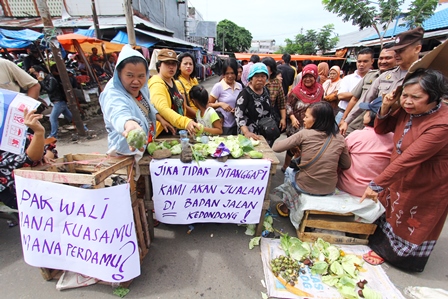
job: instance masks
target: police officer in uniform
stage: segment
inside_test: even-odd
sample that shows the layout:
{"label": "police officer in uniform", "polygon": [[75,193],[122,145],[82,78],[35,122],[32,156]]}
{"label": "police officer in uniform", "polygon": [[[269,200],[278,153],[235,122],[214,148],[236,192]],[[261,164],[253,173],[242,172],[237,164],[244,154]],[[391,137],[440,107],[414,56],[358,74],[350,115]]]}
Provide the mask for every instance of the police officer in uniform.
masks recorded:
{"label": "police officer in uniform", "polygon": [[[412,64],[418,60],[422,45],[422,41],[424,32],[423,28],[420,27],[404,32],[398,35],[395,40],[395,45],[390,49],[395,51],[395,57],[398,67],[392,70],[385,72],[378,77],[378,79],[373,82],[371,86],[358,102],[370,103],[375,99],[389,93],[395,91],[397,87],[402,85],[403,80]],[[357,117],[362,117],[363,110],[359,109],[359,105],[356,105],[345,120],[348,125],[350,131],[354,129],[349,126]]]}

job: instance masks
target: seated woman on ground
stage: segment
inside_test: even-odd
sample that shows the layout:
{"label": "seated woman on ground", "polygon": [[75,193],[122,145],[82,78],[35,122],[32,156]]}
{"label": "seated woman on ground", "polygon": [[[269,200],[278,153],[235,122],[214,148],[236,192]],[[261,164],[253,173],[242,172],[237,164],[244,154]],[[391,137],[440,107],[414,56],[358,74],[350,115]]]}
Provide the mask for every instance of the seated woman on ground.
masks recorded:
{"label": "seated woman on ground", "polygon": [[207,135],[221,135],[223,132],[222,127],[222,123],[220,117],[212,107],[207,107],[208,103],[209,96],[207,91],[202,85],[197,85],[192,87],[189,93],[189,98],[198,109],[196,113],[196,119],[198,123],[202,126],[198,133],[201,134],[203,133]]}
{"label": "seated woman on ground", "polygon": [[108,143],[109,153],[115,153],[123,155],[140,155],[139,150],[143,152],[144,148],[138,149],[133,148],[128,145],[126,138],[129,132],[135,129],[140,129],[144,131],[148,137],[148,142],[152,141],[155,137],[156,120],[158,125],[167,132],[171,131],[174,135],[174,128],[163,118],[149,101],[149,92],[146,83],[149,76],[148,65],[146,60],[141,53],[133,49],[129,45],[125,45],[119,55],[113,78],[107,84],[104,90],[100,95],[100,103],[107,132],[108,132]]}
{"label": "seated woman on ground", "polygon": [[[176,52],[170,49],[163,49],[158,53],[156,66],[159,71],[157,75],[152,76],[148,83],[151,101],[154,106],[163,118],[167,120],[170,125],[180,130],[187,130],[189,134],[194,136],[201,127],[193,120],[185,115],[187,112],[185,108],[184,98],[177,88],[174,80],[174,76],[177,70],[178,64]],[[163,132],[163,127],[161,123],[157,123],[156,132],[156,136],[159,136]]]}
{"label": "seated woman on ground", "polygon": [[[338,168],[346,169],[351,166],[351,160],[345,142],[344,137],[338,133],[338,128],[334,120],[333,110],[330,104],[326,102],[317,102],[311,104],[307,109],[303,120],[304,124],[304,129],[287,138],[274,143],[273,148],[274,152],[282,152],[299,147],[301,154],[301,165],[303,165],[298,172],[288,167],[284,176],[290,179],[291,184],[299,194],[301,193],[318,196],[329,195],[334,193],[338,177],[337,172]],[[289,213],[288,209],[293,207],[293,203],[287,202],[277,204],[277,211],[282,216],[287,216]],[[323,152],[319,157],[318,154],[323,148]],[[327,146],[324,150],[325,143],[329,141]],[[306,164],[312,161],[315,161],[308,166]]]}
{"label": "seated woman on ground", "polygon": [[365,126],[363,130],[356,130],[345,139],[352,163],[350,168],[340,172],[337,188],[352,195],[360,197],[364,194],[365,186],[369,184],[371,180],[378,176],[389,164],[393,146],[393,132],[382,135],[376,133],[373,128],[376,115],[381,105],[382,99],[378,98],[370,103],[361,103],[360,108],[366,110],[364,117],[364,124]]}
{"label": "seated woman on ground", "polygon": [[24,167],[36,166],[40,163],[46,163],[57,157],[57,152],[55,149],[54,141],[46,144],[45,135],[45,130],[39,120],[43,118],[43,114],[35,114],[36,110],[29,111],[25,108],[24,113],[24,124],[35,133],[34,134],[28,133],[25,146],[25,154],[20,155],[5,151],[0,150],[0,199],[4,204],[13,209],[17,209],[17,204],[15,186],[13,175],[14,169],[18,169]]}

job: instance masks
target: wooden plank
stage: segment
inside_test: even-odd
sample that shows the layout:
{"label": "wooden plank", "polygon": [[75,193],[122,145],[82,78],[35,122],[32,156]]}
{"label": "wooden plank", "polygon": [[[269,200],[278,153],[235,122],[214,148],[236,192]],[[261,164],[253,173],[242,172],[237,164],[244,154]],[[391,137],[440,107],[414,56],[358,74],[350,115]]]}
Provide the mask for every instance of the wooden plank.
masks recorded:
{"label": "wooden plank", "polygon": [[351,237],[333,235],[329,234],[321,233],[307,233],[309,232],[301,233],[297,232],[298,236],[299,239],[303,241],[310,242],[314,242],[319,238],[323,239],[323,240],[332,244],[337,244],[358,245],[366,245],[368,244],[368,240],[355,238]]}
{"label": "wooden plank", "polygon": [[142,222],[143,230],[145,237],[145,242],[148,249],[149,249],[151,240],[150,238],[147,220],[146,214],[145,204],[143,200],[141,199],[138,200],[138,205],[140,213],[141,220]]}
{"label": "wooden plank", "polygon": [[72,173],[58,172],[36,171],[32,170],[16,169],[13,174],[26,178],[35,179],[49,182],[69,184],[76,184],[80,185],[84,184],[95,185],[95,182],[92,176],[88,174],[82,174]]}
{"label": "wooden plank", "polygon": [[141,251],[140,255],[140,259],[142,260],[142,256],[144,251],[145,251],[146,246],[145,244],[144,237],[142,229],[141,219],[139,213],[139,209],[136,201],[132,206],[134,216],[135,228],[136,226],[137,241],[139,245],[139,247]]}
{"label": "wooden plank", "polygon": [[309,213],[312,215],[326,215],[343,216],[354,216],[354,214],[352,213],[341,213],[343,214],[337,213],[329,212],[313,210],[309,210]]}
{"label": "wooden plank", "polygon": [[102,181],[103,181],[108,177],[113,174],[118,170],[122,168],[133,164],[134,158],[132,157],[127,157],[126,159],[122,159],[121,161],[116,163],[109,167],[93,174],[95,184],[97,184]]}
{"label": "wooden plank", "polygon": [[370,224],[354,222],[334,222],[323,220],[312,220],[308,219],[305,223],[306,227],[316,228],[340,231],[349,233],[362,234],[373,234],[376,228],[376,224]]}
{"label": "wooden plank", "polygon": [[67,164],[68,172],[73,173],[75,173],[75,169],[74,167],[72,154],[66,154],[68,155],[64,155],[65,162],[70,162]]}

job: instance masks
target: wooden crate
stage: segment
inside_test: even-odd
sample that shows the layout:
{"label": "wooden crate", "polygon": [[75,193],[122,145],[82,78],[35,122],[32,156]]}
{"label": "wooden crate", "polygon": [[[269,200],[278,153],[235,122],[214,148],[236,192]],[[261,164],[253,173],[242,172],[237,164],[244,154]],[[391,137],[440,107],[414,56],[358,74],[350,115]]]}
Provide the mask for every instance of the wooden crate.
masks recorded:
{"label": "wooden crate", "polygon": [[[306,210],[299,228],[297,231],[298,238],[302,240],[302,241],[313,242],[320,238],[333,244],[361,244],[365,245],[368,244],[368,240],[369,235],[373,234],[376,228],[375,224],[362,223],[354,221],[354,217],[353,213],[341,214],[310,210]],[[316,229],[321,229],[342,232],[346,233],[346,236],[341,236],[328,233],[306,232],[305,229]]]}
{"label": "wooden crate", "polygon": [[[119,175],[129,181],[130,187],[132,207],[134,218],[138,246],[141,260],[146,256],[149,251],[150,241],[150,236],[148,228],[147,214],[143,198],[137,198],[136,185],[134,179],[128,180],[130,176],[134,177],[134,161],[133,157],[109,157],[99,154],[67,154],[60,158],[50,165],[17,169],[15,173],[20,176],[27,178],[41,180],[56,183],[61,183],[79,187],[79,186],[88,185],[95,189],[102,188],[112,183],[111,176]],[[63,272],[62,270],[44,268],[40,268],[42,276],[46,280],[59,279]],[[128,287],[133,280],[120,283],[121,286]],[[111,284],[107,282],[98,282],[105,284]]]}

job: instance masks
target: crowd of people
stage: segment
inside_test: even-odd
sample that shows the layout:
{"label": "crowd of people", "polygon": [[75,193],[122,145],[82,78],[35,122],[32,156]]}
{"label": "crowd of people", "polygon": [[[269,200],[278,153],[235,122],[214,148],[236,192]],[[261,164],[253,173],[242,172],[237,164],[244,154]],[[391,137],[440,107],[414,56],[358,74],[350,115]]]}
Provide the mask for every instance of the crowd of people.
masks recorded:
{"label": "crowd of people", "polygon": [[[378,228],[369,240],[372,251],[364,256],[365,261],[376,266],[386,261],[404,270],[422,272],[444,225],[448,209],[446,200],[448,175],[444,167],[448,165],[447,121],[448,108],[442,101],[448,97],[447,79],[438,71],[420,69],[412,73],[407,72],[412,63],[418,60],[422,45],[423,30],[418,28],[399,34],[393,44],[384,46],[378,58],[378,70],[373,69],[374,51],[366,47],[357,53],[357,71],[342,78],[339,66],[324,62],[317,64],[303,62],[300,69],[293,65],[290,54],[283,54],[281,65],[270,57],[262,58],[254,54],[244,66],[232,57],[223,61],[220,81],[214,85],[210,93],[198,83],[194,56],[187,52],[179,55],[171,49],[161,49],[157,56],[157,74],[150,77],[147,61],[141,53],[126,44],[116,60],[113,56],[109,63],[111,78],[99,98],[108,135],[109,154],[141,156],[144,148],[137,149],[127,146],[126,137],[131,130],[140,129],[146,133],[148,143],[160,136],[179,134],[179,130],[187,130],[190,135],[241,135],[257,140],[263,136],[274,151],[286,154],[281,170],[296,192],[317,196],[333,195],[336,187],[363,200],[380,201],[387,211],[377,222]],[[57,70],[47,71],[34,62],[27,71],[36,79],[21,70],[16,80],[5,80],[1,82],[16,82],[36,99],[41,89],[49,93],[56,114],[50,117],[52,126],[50,137],[57,137],[57,115],[63,113],[68,120],[72,118],[67,106],[63,90],[57,88]],[[41,127],[34,125],[36,118],[32,110],[26,117],[41,142],[43,137]],[[96,51],[89,57],[91,66],[101,72],[103,59]],[[277,205],[278,213],[287,217],[291,203],[286,201]],[[29,149],[21,164],[42,159],[43,155],[31,158]],[[0,68],[13,69],[18,67],[1,59]],[[76,58],[71,56],[69,64],[74,65]],[[287,138],[278,139],[283,131]],[[12,85],[1,88],[19,89]],[[2,184],[2,193],[8,185]],[[44,152],[40,141],[39,148]]]}

